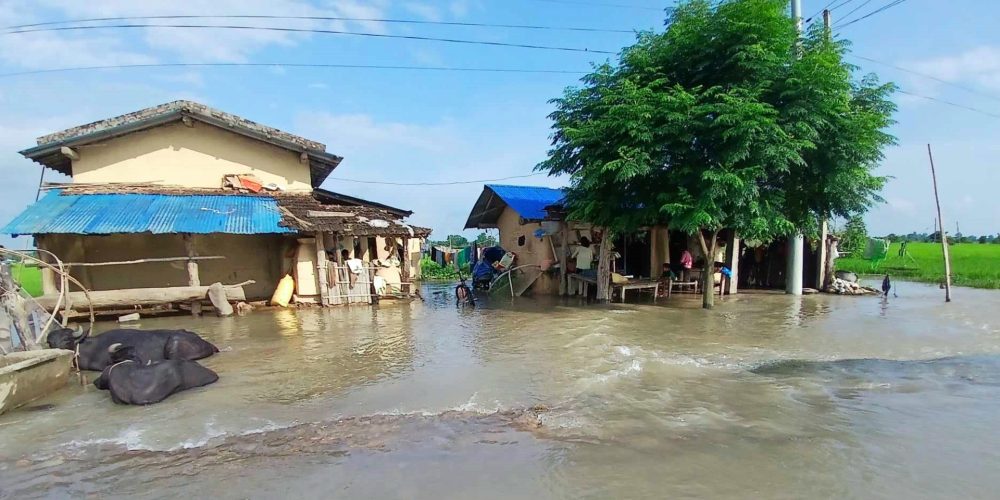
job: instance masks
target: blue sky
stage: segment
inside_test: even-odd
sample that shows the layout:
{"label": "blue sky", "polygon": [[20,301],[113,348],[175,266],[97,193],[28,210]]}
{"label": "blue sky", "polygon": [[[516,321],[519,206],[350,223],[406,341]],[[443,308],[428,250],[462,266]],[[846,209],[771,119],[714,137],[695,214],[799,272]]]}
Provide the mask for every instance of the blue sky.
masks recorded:
{"label": "blue sky", "polygon": [[[0,78],[0,222],[7,222],[34,199],[40,168],[16,154],[42,134],[175,99],[191,99],[326,143],[329,150],[346,158],[324,187],[414,210],[413,223],[434,227],[436,238],[460,231],[481,185],[402,187],[354,183],[336,179],[405,182],[444,182],[526,175],[545,157],[549,140],[548,101],[578,79],[571,74],[442,73],[398,70],[259,68],[159,68],[57,73]],[[163,62],[279,62],[498,67],[587,71],[591,62],[605,60],[606,55],[407,40],[226,30],[137,29],[0,35],[0,73],[73,66]],[[866,216],[872,233],[929,231],[935,217],[925,144],[933,143],[945,218],[951,229],[957,220],[964,234],[1000,233],[1000,204],[997,200],[1000,119],[907,95],[897,95],[900,108],[893,131],[901,143],[890,151],[880,172],[894,177],[883,194],[887,201]],[[651,0],[402,0],[218,0],[209,6],[166,0],[131,1],[0,0],[0,25],[92,17],[193,14],[265,14],[417,19],[632,29],[662,29],[665,3]],[[912,0],[842,30],[842,35],[854,41],[855,54],[910,68],[978,91],[974,93],[865,61],[854,62],[909,91],[999,114],[1000,90],[1000,36],[991,21],[1000,18],[1000,3],[989,0]],[[330,29],[574,47],[615,51],[632,42],[632,34],[518,30],[344,22],[251,20],[227,23]],[[539,176],[508,183],[560,186],[561,180]],[[803,0],[806,16],[820,10],[829,0]],[[855,0],[834,12],[834,21],[865,1]],[[872,0],[850,19],[891,1]]]}

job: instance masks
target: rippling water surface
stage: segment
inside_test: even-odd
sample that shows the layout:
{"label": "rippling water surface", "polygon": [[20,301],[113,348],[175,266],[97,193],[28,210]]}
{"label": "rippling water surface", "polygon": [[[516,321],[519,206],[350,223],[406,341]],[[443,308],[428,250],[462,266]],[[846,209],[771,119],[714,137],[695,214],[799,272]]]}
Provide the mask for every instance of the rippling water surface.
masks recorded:
{"label": "rippling water surface", "polygon": [[325,498],[500,498],[827,497],[996,498],[1000,479],[1000,293],[959,289],[955,303],[945,305],[937,288],[903,283],[888,304],[871,298],[745,294],[727,300],[708,313],[691,297],[663,303],[596,306],[555,299],[491,303],[474,310],[455,308],[449,287],[425,287],[427,302],[321,310],[263,312],[233,319],[144,318],[142,328],[184,327],[200,332],[224,350],[204,363],[221,374],[218,384],[180,394],[151,407],[123,407],[81,382],[27,408],[0,416],[0,498],[86,496],[108,497]]}

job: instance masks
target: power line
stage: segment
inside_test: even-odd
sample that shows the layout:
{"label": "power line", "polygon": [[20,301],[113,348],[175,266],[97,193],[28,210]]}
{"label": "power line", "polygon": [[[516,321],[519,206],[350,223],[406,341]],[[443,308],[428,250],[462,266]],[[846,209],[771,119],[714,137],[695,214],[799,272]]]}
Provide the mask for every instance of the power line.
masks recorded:
{"label": "power line", "polygon": [[838,26],[836,28],[841,29],[873,16],[891,8],[899,5],[903,3],[908,0],[894,0],[888,4],[867,14]]}
{"label": "power line", "polygon": [[414,70],[447,72],[520,73],[551,74],[567,74],[584,75],[587,71],[561,70],[551,70],[519,68],[454,67],[391,65],[342,64],[310,63],[284,63],[280,62],[266,63],[220,63],[150,63],[88,66],[42,69],[0,74],[0,78],[30,75],[66,72],[115,69],[190,67],[277,67],[300,68],[363,69]]}
{"label": "power line", "polygon": [[539,30],[596,32],[617,33],[634,33],[635,30],[580,27],[531,25],[482,23],[399,19],[322,16],[290,16],[268,15],[154,15],[152,16],[128,16],[93,18],[53,21],[10,26],[0,29],[9,30],[14,30],[47,26],[101,22],[143,20],[200,19],[252,19],[285,20],[337,21],[350,22],[366,22],[396,24],[440,25],[447,26],[478,27]]}
{"label": "power line", "polygon": [[464,181],[440,182],[403,183],[382,181],[372,181],[351,179],[331,177],[327,178],[330,180],[367,184],[402,186],[442,186],[451,185],[474,184],[503,181],[532,177],[540,175],[548,175],[544,172],[537,172],[531,174],[506,177],[505,178],[472,180]]}
{"label": "power line", "polygon": [[851,15],[860,10],[870,3],[871,3],[872,0],[865,0],[865,1],[855,8],[843,16],[844,20],[850,17]]}
{"label": "power line", "polygon": [[898,92],[903,94],[928,100],[978,113],[996,118],[1000,118],[1000,114],[994,113],[976,108],[956,103],[933,97],[918,94],[906,91],[901,89],[897,89]]}
{"label": "power line", "polygon": [[620,8],[657,11],[664,11],[664,8],[656,7],[643,6],[632,4],[611,3],[605,2],[584,1],[574,0],[533,0],[539,2],[573,5]]}
{"label": "power line", "polygon": [[848,56],[892,68],[900,71],[918,76],[961,89],[967,92],[975,94],[992,99],[1000,101],[1000,97],[979,90],[971,87],[949,81],[944,79],[886,62],[854,54]]}
{"label": "power line", "polygon": [[831,0],[824,7],[807,18],[804,22],[808,23],[812,22],[815,18],[827,10],[833,11],[847,4],[852,2],[854,0],[842,0],[840,4],[834,7],[830,7],[839,0]]}
{"label": "power line", "polygon": [[91,26],[76,26],[29,28],[5,32],[3,35],[31,33],[49,31],[70,31],[112,29],[158,28],[181,29],[217,29],[288,32],[295,33],[328,34],[379,38],[430,41],[475,45],[482,45],[519,48],[602,54],[616,54],[611,51],[592,50],[585,48],[579,48],[475,40],[444,38],[409,35],[389,34],[335,30],[277,27],[265,27],[238,25],[157,24],[141,24],[126,24]]}

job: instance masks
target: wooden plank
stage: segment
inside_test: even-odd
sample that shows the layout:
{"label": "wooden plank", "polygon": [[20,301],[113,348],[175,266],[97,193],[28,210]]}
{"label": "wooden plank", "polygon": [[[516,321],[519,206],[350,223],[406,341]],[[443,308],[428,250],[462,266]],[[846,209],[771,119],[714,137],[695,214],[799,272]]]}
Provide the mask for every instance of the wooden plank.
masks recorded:
{"label": "wooden plank", "polygon": [[62,154],[71,160],[76,161],[80,160],[80,156],[77,151],[67,146],[64,146],[60,148],[61,155]]}
{"label": "wooden plank", "polygon": [[226,256],[188,256],[186,257],[156,258],[151,258],[126,261],[118,261],[87,263],[64,263],[64,266],[85,267],[93,267],[110,266],[127,265],[149,263],[178,262],[203,261],[208,260],[217,260],[226,259]]}
{"label": "wooden plank", "polygon": [[[90,291],[90,297],[95,308],[125,308],[133,306],[153,305],[201,300],[207,297],[209,286],[183,287],[145,288],[100,291]],[[229,301],[246,301],[243,285],[252,284],[253,280],[236,285],[224,285],[226,296]],[[87,301],[84,292],[72,292],[67,295],[74,310],[82,310],[86,308]],[[59,295],[45,295],[36,300],[49,311],[56,303]]]}
{"label": "wooden plank", "polygon": [[308,210],[305,214],[309,217],[355,217],[356,214],[348,212],[324,211],[318,211]]}

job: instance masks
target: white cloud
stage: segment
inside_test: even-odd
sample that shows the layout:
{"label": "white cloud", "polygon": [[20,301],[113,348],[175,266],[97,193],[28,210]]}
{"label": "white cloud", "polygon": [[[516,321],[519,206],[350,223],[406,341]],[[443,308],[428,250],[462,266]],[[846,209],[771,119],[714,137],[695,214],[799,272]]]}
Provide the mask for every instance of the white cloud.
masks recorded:
{"label": "white cloud", "polygon": [[328,84],[320,82],[315,82],[307,85],[308,88],[312,89],[327,90],[330,88]]}
{"label": "white cloud", "polygon": [[[271,46],[292,46],[313,35],[300,33],[254,30],[216,29],[143,28],[129,29],[25,33],[0,37],[0,61],[25,68],[146,63],[167,59],[207,62],[245,62],[261,49]],[[389,1],[329,0],[319,5],[302,0],[216,0],[207,3],[189,4],[186,9],[173,0],[106,0],[99,2],[83,2],[75,0],[40,0],[36,2],[15,0],[0,4],[0,24],[7,25],[25,24],[55,18],[79,18],[174,15],[270,14],[292,16],[320,16],[364,18],[384,18]],[[358,30],[380,33],[386,32],[384,24],[367,21],[349,22],[324,22],[316,20],[291,20],[240,19],[236,20],[189,20],[199,24],[231,24],[247,26],[274,26],[315,29]],[[172,24],[170,20],[138,20],[139,23]],[[146,45],[137,47],[136,36]]]}
{"label": "white cloud", "polygon": [[902,215],[916,215],[916,204],[908,199],[903,198],[886,196],[886,203],[891,210]]}
{"label": "white cloud", "polygon": [[415,14],[428,21],[441,21],[443,18],[442,13],[436,6],[422,2],[407,2],[402,5],[406,10]]}
{"label": "white cloud", "polygon": [[453,0],[449,6],[449,10],[454,17],[459,18],[465,17],[472,9],[481,9],[482,5],[480,1],[476,0]]}
{"label": "white cloud", "polygon": [[965,84],[993,90],[1000,90],[1000,47],[994,46],[980,46],[955,55],[937,57],[900,63],[900,66],[931,75],[935,77],[949,82]]}
{"label": "white cloud", "polygon": [[363,157],[371,157],[371,152],[402,148],[426,153],[431,152],[440,153],[456,147],[461,140],[459,131],[449,122],[432,125],[421,125],[389,121],[377,121],[371,115],[359,114],[304,113],[297,118],[296,123],[300,124],[306,137],[319,137],[321,141],[326,140],[332,152],[349,158],[354,152]]}

